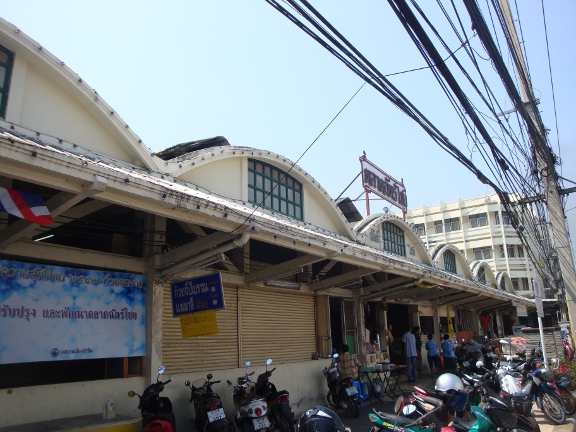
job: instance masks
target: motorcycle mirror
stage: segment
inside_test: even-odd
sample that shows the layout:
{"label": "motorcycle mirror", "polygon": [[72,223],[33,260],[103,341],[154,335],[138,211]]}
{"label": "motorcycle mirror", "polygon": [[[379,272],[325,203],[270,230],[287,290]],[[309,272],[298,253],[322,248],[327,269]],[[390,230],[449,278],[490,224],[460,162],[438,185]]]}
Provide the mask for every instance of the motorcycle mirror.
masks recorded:
{"label": "motorcycle mirror", "polygon": [[128,396],[131,398],[137,395],[136,394],[134,391],[130,390],[128,393]]}
{"label": "motorcycle mirror", "polygon": [[405,397],[402,396],[398,397],[395,403],[394,410],[395,413],[399,414],[403,410],[404,406],[404,398]]}
{"label": "motorcycle mirror", "polygon": [[402,415],[403,413],[406,417],[407,416],[415,412],[416,410],[416,406],[411,404],[407,405],[402,409]]}
{"label": "motorcycle mirror", "polygon": [[207,376],[208,380],[210,380],[214,377],[213,376],[210,372]]}
{"label": "motorcycle mirror", "polygon": [[336,359],[340,356],[339,355],[338,353],[334,353],[333,356],[334,359]]}
{"label": "motorcycle mirror", "polygon": [[158,374],[161,375],[165,372],[166,368],[164,365],[161,365],[158,369]]}
{"label": "motorcycle mirror", "polygon": [[248,359],[245,363],[246,367],[249,367],[251,365],[251,361],[249,360]]}
{"label": "motorcycle mirror", "polygon": [[229,386],[233,386],[232,382],[229,380],[227,380],[228,387]]}
{"label": "motorcycle mirror", "polygon": [[191,381],[187,380],[185,382],[185,386],[188,386],[189,387],[191,383],[189,382]]}
{"label": "motorcycle mirror", "polygon": [[480,369],[482,369],[484,366],[483,362],[480,360],[476,362],[476,367]]}
{"label": "motorcycle mirror", "polygon": [[272,363],[272,359],[270,358],[266,360],[266,365],[270,365]]}

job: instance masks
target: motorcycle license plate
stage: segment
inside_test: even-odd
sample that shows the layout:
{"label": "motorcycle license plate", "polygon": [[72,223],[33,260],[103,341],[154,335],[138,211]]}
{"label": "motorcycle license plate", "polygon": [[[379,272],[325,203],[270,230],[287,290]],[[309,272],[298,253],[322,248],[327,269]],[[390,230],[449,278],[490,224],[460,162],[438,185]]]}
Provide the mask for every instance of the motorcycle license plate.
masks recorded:
{"label": "motorcycle license plate", "polygon": [[346,388],[346,392],[348,396],[352,396],[358,394],[358,389],[357,391],[356,387],[353,386],[351,387]]}
{"label": "motorcycle license plate", "polygon": [[218,409],[210,411],[207,412],[207,416],[210,423],[218,420],[225,419],[225,415],[224,410],[223,408],[218,408]]}
{"label": "motorcycle license plate", "polygon": [[266,429],[271,425],[267,416],[263,416],[265,417],[255,418],[253,420],[253,425],[255,430]]}

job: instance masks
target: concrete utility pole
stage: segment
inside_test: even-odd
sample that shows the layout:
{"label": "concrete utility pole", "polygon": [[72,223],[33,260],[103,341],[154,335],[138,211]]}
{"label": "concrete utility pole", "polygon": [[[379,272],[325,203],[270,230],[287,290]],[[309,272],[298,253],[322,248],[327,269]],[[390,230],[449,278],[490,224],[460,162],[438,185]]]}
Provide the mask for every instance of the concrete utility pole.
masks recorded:
{"label": "concrete utility pole", "polygon": [[[549,149],[545,147],[546,139],[544,132],[540,127],[540,122],[536,121],[536,116],[533,111],[531,103],[524,103],[534,124],[538,126],[539,137],[530,137],[535,152],[545,194],[545,199],[550,219],[553,242],[552,247],[556,249],[561,273],[561,278],[554,272],[554,278],[557,283],[559,300],[564,296],[566,304],[566,309],[570,323],[570,333],[572,341],[576,340],[575,328],[576,320],[576,272],[573,258],[569,243],[568,231],[563,207],[560,198],[557,172],[554,163],[550,157],[545,157]],[[517,68],[522,95],[524,102],[535,100],[524,62],[509,6],[508,0],[499,0],[500,6],[520,62]],[[563,320],[566,320],[566,312],[562,310]]]}

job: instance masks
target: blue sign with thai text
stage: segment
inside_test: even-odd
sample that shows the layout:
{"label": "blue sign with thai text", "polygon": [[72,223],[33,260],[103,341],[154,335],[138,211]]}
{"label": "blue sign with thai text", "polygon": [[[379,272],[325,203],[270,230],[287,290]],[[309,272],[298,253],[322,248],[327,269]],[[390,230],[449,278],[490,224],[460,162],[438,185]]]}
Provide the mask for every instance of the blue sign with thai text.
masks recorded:
{"label": "blue sign with thai text", "polygon": [[212,274],[200,276],[183,281],[172,283],[171,286],[173,313],[174,317],[187,314],[209,310],[214,310],[225,309],[225,304],[221,276],[220,272]]}
{"label": "blue sign with thai text", "polygon": [[146,355],[146,276],[113,271],[73,268],[23,262],[0,260],[0,364],[121,357],[140,357]]}

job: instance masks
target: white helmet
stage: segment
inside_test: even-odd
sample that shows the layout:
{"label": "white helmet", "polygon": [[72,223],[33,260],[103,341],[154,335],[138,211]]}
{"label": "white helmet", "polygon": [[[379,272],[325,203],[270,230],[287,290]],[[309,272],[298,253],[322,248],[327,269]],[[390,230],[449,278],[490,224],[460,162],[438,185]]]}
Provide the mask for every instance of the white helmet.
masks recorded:
{"label": "white helmet", "polygon": [[438,391],[446,392],[450,390],[464,390],[464,386],[462,381],[457,375],[450,373],[445,373],[440,375],[436,381],[435,386],[435,390]]}

